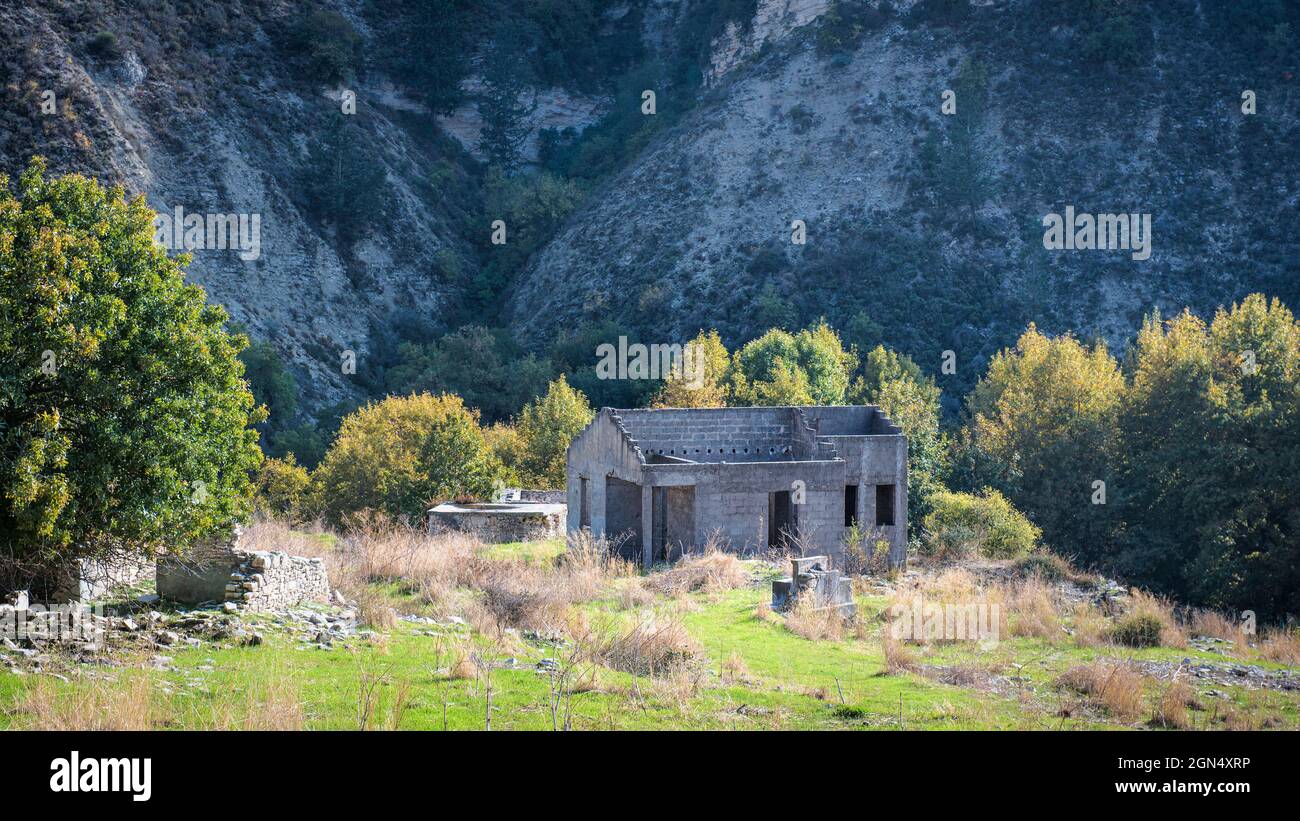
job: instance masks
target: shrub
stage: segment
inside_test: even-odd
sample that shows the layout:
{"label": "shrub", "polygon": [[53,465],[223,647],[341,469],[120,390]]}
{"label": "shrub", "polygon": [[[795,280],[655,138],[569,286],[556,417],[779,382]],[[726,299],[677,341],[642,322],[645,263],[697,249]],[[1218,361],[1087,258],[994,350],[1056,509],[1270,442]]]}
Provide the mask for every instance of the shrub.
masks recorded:
{"label": "shrub", "polygon": [[269,458],[264,461],[257,478],[254,505],[257,511],[265,515],[283,519],[292,524],[302,521],[309,506],[310,474],[297,463],[292,453],[282,459]]}
{"label": "shrub", "polygon": [[1136,648],[1156,647],[1161,645],[1161,635],[1163,626],[1159,618],[1152,614],[1146,613],[1133,613],[1124,617],[1115,624],[1111,631],[1111,637],[1114,642]]}
{"label": "shrub", "polygon": [[978,554],[994,559],[1023,557],[1033,551],[1041,534],[1040,530],[996,490],[986,489],[981,496],[957,492],[939,492],[933,496],[933,510],[924,519],[924,528],[928,532],[931,552],[942,557],[963,557]]}
{"label": "shrub", "polygon": [[498,469],[478,426],[476,412],[465,407],[458,396],[421,394],[404,397],[393,397],[370,404],[345,418],[335,441],[314,474],[313,483],[324,516],[332,522],[342,522],[347,515],[367,509],[419,519],[430,504],[459,497],[490,498]]}
{"label": "shrub", "polygon": [[95,35],[86,45],[87,52],[93,56],[108,60],[114,60],[122,56],[122,51],[117,36],[112,32],[103,29]]}

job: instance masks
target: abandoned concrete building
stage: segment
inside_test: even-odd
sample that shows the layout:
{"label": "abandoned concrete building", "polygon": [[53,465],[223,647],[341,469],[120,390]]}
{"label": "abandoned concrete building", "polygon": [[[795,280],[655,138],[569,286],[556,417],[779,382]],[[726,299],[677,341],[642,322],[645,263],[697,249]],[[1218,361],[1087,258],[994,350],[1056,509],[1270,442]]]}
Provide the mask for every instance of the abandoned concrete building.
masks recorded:
{"label": "abandoned concrete building", "polygon": [[601,409],[591,424],[574,439],[567,454],[567,530],[588,529],[617,543],[622,554],[646,565],[674,559],[713,538],[732,550],[747,552],[782,546],[830,557],[837,566],[843,566],[845,534],[856,524],[872,544],[887,540],[889,566],[900,566],[906,558],[907,486],[907,443],[902,431],[874,406],[790,406],[693,409]]}

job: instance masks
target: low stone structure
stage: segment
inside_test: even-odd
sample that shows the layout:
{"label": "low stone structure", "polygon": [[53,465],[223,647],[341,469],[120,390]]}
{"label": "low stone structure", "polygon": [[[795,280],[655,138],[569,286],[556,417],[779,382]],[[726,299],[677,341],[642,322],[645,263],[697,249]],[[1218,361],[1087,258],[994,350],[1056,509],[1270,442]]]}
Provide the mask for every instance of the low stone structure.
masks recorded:
{"label": "low stone structure", "polygon": [[51,603],[89,602],[101,599],[117,590],[141,583],[154,573],[154,561],[146,559],[121,558],[117,559],[82,559],[70,563],[63,568],[55,579],[48,598]]}
{"label": "low stone structure", "polygon": [[791,559],[792,572],[790,577],[773,581],[772,609],[780,611],[789,610],[800,598],[811,597],[815,610],[836,609],[846,620],[856,617],[856,605],[853,599],[851,579],[831,568],[827,556],[810,556]]}
{"label": "low stone structure", "polygon": [[496,543],[543,540],[563,536],[567,511],[567,505],[541,502],[522,502],[471,503],[445,503],[428,510],[428,533],[433,534],[449,531],[458,531],[471,534],[485,542]]}
{"label": "low stone structure", "polygon": [[162,598],[182,603],[231,602],[250,610],[279,610],[307,603],[329,603],[330,586],[323,560],[289,555],[283,552],[251,551],[239,547],[240,532],[237,527],[230,537],[205,540],[197,545],[185,558],[165,557],[159,559],[157,566],[157,591]]}

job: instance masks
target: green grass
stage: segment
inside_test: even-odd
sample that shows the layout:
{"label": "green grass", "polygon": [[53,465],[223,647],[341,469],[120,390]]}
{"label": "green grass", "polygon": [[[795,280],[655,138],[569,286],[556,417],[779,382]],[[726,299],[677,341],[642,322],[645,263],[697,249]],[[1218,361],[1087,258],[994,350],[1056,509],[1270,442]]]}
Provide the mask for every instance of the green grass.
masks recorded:
{"label": "green grass", "polygon": [[[810,641],[788,631],[780,617],[755,611],[769,595],[768,580],[757,572],[753,585],[725,592],[655,600],[652,607],[661,617],[678,617],[702,652],[691,672],[664,681],[598,668],[593,683],[570,697],[571,725],[578,729],[1033,729],[1116,727],[1102,709],[1078,706],[1082,697],[1061,691],[1054,682],[1070,666],[1104,658],[1177,663],[1184,658],[1230,663],[1232,656],[1186,648],[1077,647],[1069,639],[1005,638],[987,651],[970,642],[910,647],[920,668],[962,667],[998,678],[1000,687],[947,685],[919,672],[885,673],[879,614],[887,603],[882,597],[859,597],[863,631],[835,641]],[[491,671],[492,729],[551,730],[549,676],[536,671],[537,662],[558,652],[510,631],[496,648],[465,626],[443,628],[405,622],[375,637],[354,636],[330,651],[304,645],[260,616],[267,643],[258,647],[163,648],[174,669],[154,670],[143,653],[135,666],[116,668],[60,667],[68,682],[43,674],[13,675],[0,666],[0,728],[41,726],[23,703],[37,683],[68,702],[94,688],[125,693],[134,677],[149,677],[154,726],[173,728],[241,727],[252,711],[284,709],[275,692],[301,704],[302,726],[317,729],[357,729],[364,686],[372,681],[376,708],[370,726],[389,727],[394,703],[406,698],[396,722],[401,729],[481,729],[486,725],[487,696],[484,678],[452,678],[453,650],[487,652],[498,665],[513,657],[515,666]],[[1208,710],[1191,713],[1196,726],[1208,726],[1229,708],[1268,720],[1267,726],[1300,727],[1300,695],[1191,681]],[[562,544],[551,542],[491,546],[487,555],[546,564],[562,551]],[[582,606],[591,618],[611,617],[630,623],[640,613],[618,610],[618,582],[608,597]],[[408,612],[419,610],[417,599],[394,583],[381,587],[396,607]],[[1163,685],[1151,682],[1146,691],[1148,708],[1158,699]],[[1208,688],[1228,692],[1226,701],[1207,697]],[[1074,704],[1068,717],[1058,715],[1066,704]]]}

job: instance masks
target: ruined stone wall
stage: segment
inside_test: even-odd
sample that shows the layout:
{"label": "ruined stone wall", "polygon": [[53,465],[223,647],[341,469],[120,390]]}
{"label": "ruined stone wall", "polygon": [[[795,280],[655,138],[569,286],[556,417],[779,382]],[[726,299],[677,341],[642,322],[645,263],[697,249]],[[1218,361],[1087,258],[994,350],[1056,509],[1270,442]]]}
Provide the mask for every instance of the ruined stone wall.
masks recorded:
{"label": "ruined stone wall", "polygon": [[488,544],[544,540],[564,535],[566,511],[562,505],[557,505],[555,510],[534,512],[494,511],[430,511],[429,516],[429,532],[434,534],[449,531],[458,531],[471,534]]}
{"label": "ruined stone wall", "polygon": [[328,603],[331,590],[323,559],[294,556],[281,552],[257,552],[240,553],[244,560],[233,569],[225,589],[225,600],[234,602],[250,610],[281,610],[309,603]]}
{"label": "ruined stone wall", "polygon": [[251,551],[239,547],[240,532],[237,528],[231,536],[205,540],[197,544],[183,557],[163,557],[157,562],[157,593],[165,599],[187,604],[231,602],[251,610],[272,610],[288,608],[311,602],[327,603],[331,594],[328,576],[322,559],[291,556],[283,552]]}

